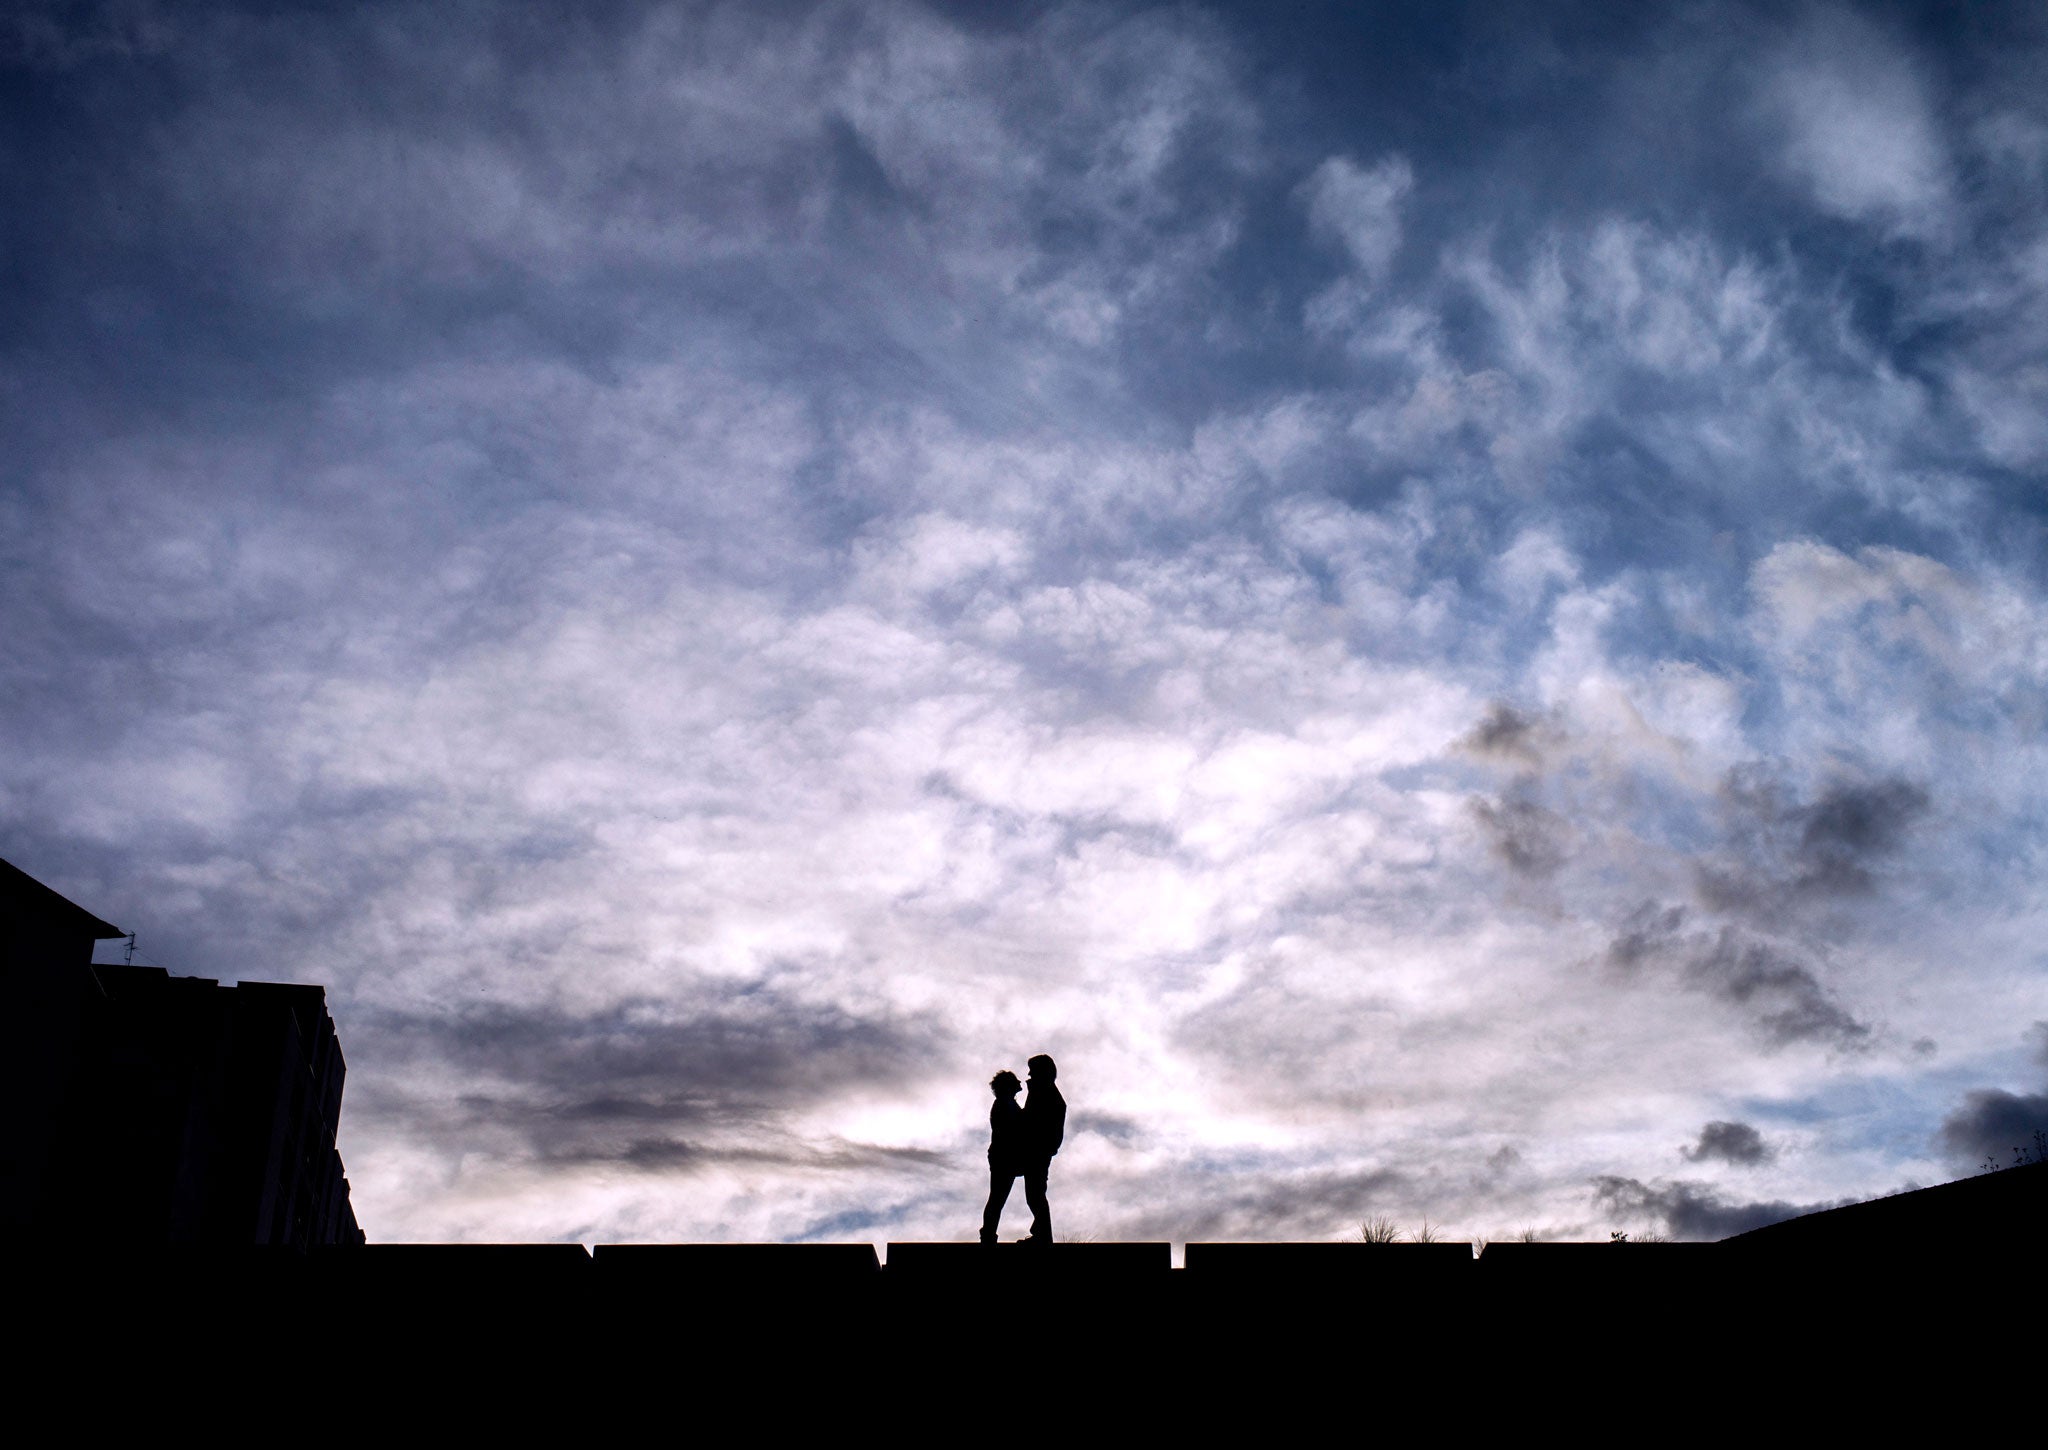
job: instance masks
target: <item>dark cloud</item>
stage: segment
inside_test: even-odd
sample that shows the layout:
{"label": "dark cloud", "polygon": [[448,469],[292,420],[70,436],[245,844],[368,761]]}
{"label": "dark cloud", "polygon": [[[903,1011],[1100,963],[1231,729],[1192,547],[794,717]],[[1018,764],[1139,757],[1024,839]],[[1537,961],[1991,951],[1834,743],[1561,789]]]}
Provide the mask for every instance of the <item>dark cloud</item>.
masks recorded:
{"label": "dark cloud", "polygon": [[1676,905],[1648,904],[1636,911],[1609,947],[1609,963],[1629,971],[1653,961],[1671,968],[1683,982],[1743,1009],[1766,1039],[1777,1046],[1804,1041],[1853,1050],[1869,1046],[1874,1029],[1837,1001],[1812,969],[1816,947],[1799,941],[1802,904],[1854,900],[1875,890],[1877,866],[1900,851],[1912,827],[1930,808],[1926,789],[1900,777],[1833,783],[1805,802],[1776,774],[1753,764],[1729,772],[1718,793],[1729,837],[1728,849],[1695,866],[1695,883],[1705,910],[1733,920],[1687,932],[1688,910]]}
{"label": "dark cloud", "polygon": [[1765,1040],[1776,1046],[1808,1041],[1848,1051],[1868,1047],[1874,1030],[1840,1005],[1791,949],[1730,925],[1711,931],[1684,931],[1688,915],[1684,908],[1647,903],[1636,910],[1609,945],[1607,963],[1629,977],[1652,967],[1665,968],[1684,984],[1741,1009]]}
{"label": "dark cloud", "polygon": [[1623,1223],[1653,1220],[1675,1240],[1714,1241],[1851,1201],[1799,1204],[1784,1201],[1726,1202],[1707,1185],[1691,1181],[1646,1183],[1632,1178],[1604,1175],[1593,1180],[1595,1200],[1604,1211]]}
{"label": "dark cloud", "polygon": [[[2002,1166],[2010,1163],[2016,1149],[2030,1156],[2037,1151],[2036,1133],[2048,1134],[2048,1088],[2036,1093],[2016,1093],[2000,1089],[1976,1089],[1966,1094],[1962,1104],[1945,1118],[1936,1138],[1940,1150],[1961,1168],[1977,1168],[1987,1159]],[[2048,1068],[2048,1021],[2034,1023],[2027,1036],[2032,1045],[2035,1066]]]}
{"label": "dark cloud", "polygon": [[1546,729],[1538,719],[1521,711],[1505,701],[1494,701],[1489,706],[1486,714],[1470,733],[1458,740],[1458,747],[1477,756],[1533,769],[1542,765]]}
{"label": "dark cloud", "polygon": [[2015,1149],[2030,1155],[2036,1150],[2035,1133],[2048,1133],[2048,1093],[2017,1094],[1997,1089],[1981,1089],[1967,1093],[1963,1105],[1944,1118],[1939,1134],[1939,1145],[1948,1157],[1960,1166],[1976,1167],[1988,1159],[2002,1166],[2010,1162]]}
{"label": "dark cloud", "polygon": [[1703,901],[1718,910],[1767,917],[1801,902],[1867,896],[1877,887],[1877,867],[1900,852],[1913,827],[1930,809],[1930,796],[1923,786],[1902,778],[1830,783],[1813,801],[1800,803],[1782,782],[1753,766],[1733,771],[1720,791],[1734,841],[1731,855],[1702,864],[1697,876]]}
{"label": "dark cloud", "polygon": [[1705,1124],[1695,1144],[1682,1150],[1684,1158],[1696,1162],[1718,1160],[1739,1166],[1756,1166],[1773,1161],[1777,1151],[1765,1141],[1755,1127],[1739,1122],[1716,1120]]}
{"label": "dark cloud", "polygon": [[1678,937],[1688,915],[1684,907],[1644,903],[1631,913],[1622,930],[1610,943],[1607,954],[1608,964],[1628,974],[1658,959]]}
{"label": "dark cloud", "polygon": [[[668,1003],[637,999],[591,1014],[503,1007],[470,1008],[445,1015],[383,1012],[364,1021],[349,1045],[358,1068],[372,1063],[387,1080],[351,1097],[371,1116],[399,1119],[450,1153],[491,1146],[552,1164],[608,1162],[657,1171],[688,1167],[707,1160],[780,1162],[819,1168],[930,1165],[944,1155],[858,1144],[798,1142],[781,1127],[785,1114],[851,1089],[896,1087],[926,1077],[945,1053],[946,1033],[932,1018],[860,1017],[834,1006],[803,1003],[765,992],[732,996],[688,1012]],[[441,1098],[424,1088],[450,1072],[469,1087]]]}
{"label": "dark cloud", "polygon": [[1491,849],[1511,870],[1520,875],[1539,878],[1554,875],[1567,859],[1570,825],[1560,814],[1523,795],[1511,794],[1498,799],[1475,799],[1470,807],[1486,833]]}
{"label": "dark cloud", "polygon": [[1857,1049],[1867,1045],[1873,1030],[1834,1001],[1808,968],[1770,942],[1742,940],[1734,928],[1724,928],[1711,942],[1696,949],[1684,966],[1685,980],[1745,1009],[1768,1039],[1779,1044],[1806,1041],[1821,1042],[1838,1048]]}
{"label": "dark cloud", "polygon": [[1810,890],[1832,894],[1855,894],[1872,889],[1871,863],[1895,855],[1913,824],[1929,810],[1929,795],[1921,785],[1897,778],[1864,784],[1835,784],[1795,816],[1799,829],[1797,858],[1802,869],[1799,880]]}
{"label": "dark cloud", "polygon": [[1143,1130],[1141,1124],[1133,1118],[1101,1111],[1078,1111],[1069,1116],[1067,1130],[1070,1134],[1091,1133],[1106,1139],[1121,1147],[1131,1146],[1139,1140]]}
{"label": "dark cloud", "polygon": [[1406,1176],[1393,1170],[1277,1174],[1252,1169],[1223,1173],[1203,1173],[1173,1191],[1157,1194],[1158,1203],[1130,1211],[1118,1224],[1118,1235],[1133,1239],[1265,1241],[1324,1238],[1371,1215],[1407,1186]]}

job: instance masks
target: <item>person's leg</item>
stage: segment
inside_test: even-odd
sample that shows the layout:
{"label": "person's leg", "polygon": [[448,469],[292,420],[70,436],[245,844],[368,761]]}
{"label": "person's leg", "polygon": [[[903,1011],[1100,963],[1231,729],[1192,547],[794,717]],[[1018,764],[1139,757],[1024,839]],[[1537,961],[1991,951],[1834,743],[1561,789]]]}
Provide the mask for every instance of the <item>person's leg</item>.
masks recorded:
{"label": "person's leg", "polygon": [[1049,1172],[1049,1160],[1039,1160],[1025,1169],[1025,1187],[1027,1203],[1033,1214],[1030,1236],[1033,1241],[1050,1244],[1052,1237],[1051,1215],[1047,1198],[1047,1187]]}
{"label": "person's leg", "polygon": [[1001,1214],[1011,1190],[1015,1174],[992,1167],[990,1171],[990,1188],[979,1239],[985,1243],[998,1243],[998,1228]]}

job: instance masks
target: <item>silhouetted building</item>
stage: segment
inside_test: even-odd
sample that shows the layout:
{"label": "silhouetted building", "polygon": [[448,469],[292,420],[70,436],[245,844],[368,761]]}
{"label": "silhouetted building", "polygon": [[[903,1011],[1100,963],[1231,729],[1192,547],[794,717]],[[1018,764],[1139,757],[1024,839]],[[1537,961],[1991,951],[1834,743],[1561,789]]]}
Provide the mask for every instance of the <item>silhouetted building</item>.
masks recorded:
{"label": "silhouetted building", "polygon": [[235,988],[153,967],[91,964],[93,941],[123,934],[5,862],[0,862],[0,1177],[0,1223],[12,1230],[108,1243],[313,1246],[362,1243],[335,1141],[346,1068],[321,987],[247,982]]}

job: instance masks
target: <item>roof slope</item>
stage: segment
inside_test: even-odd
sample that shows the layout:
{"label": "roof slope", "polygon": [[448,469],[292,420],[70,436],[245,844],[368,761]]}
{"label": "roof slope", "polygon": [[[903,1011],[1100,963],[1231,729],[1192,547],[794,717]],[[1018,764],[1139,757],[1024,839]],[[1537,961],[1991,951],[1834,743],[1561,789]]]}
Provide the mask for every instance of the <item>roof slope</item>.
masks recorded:
{"label": "roof slope", "polygon": [[46,920],[53,920],[60,930],[89,933],[94,940],[126,936],[125,932],[74,903],[5,860],[0,860],[0,901],[12,908]]}
{"label": "roof slope", "polygon": [[1989,1240],[2009,1244],[2015,1235],[2029,1241],[2048,1220],[2048,1164],[2031,1163],[1856,1204],[1818,1211],[1734,1236],[1722,1242],[1745,1248],[1806,1251]]}

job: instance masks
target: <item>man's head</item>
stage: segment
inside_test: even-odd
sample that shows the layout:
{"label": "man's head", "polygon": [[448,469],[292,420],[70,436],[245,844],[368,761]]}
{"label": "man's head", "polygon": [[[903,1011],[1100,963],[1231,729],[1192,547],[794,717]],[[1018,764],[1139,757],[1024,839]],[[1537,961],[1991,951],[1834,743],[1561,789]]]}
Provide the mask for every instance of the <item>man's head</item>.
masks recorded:
{"label": "man's head", "polygon": [[1022,1090],[1022,1085],[1014,1072],[1006,1069],[998,1072],[989,1082],[993,1094],[998,1097],[1013,1096]]}
{"label": "man's head", "polygon": [[1027,1072],[1033,1080],[1040,1079],[1050,1082],[1056,1079],[1057,1071],[1055,1061],[1048,1055],[1040,1054],[1030,1058],[1027,1063]]}

